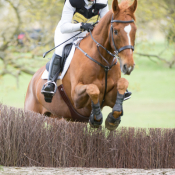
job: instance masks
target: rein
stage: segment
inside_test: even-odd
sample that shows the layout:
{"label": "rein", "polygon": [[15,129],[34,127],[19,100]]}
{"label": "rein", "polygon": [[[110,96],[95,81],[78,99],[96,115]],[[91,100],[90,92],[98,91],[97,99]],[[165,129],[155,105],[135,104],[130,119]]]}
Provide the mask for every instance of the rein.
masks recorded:
{"label": "rein", "polygon": [[[118,53],[119,53],[124,50],[127,49],[132,49],[134,52],[134,47],[132,45],[128,45],[120,48],[121,49],[117,49],[114,41],[113,32],[113,24],[114,22],[119,23],[130,23],[134,22],[134,20],[126,21],[117,20],[113,20],[113,16],[112,14],[111,24],[110,33],[112,40],[113,45],[115,50],[113,55],[113,53],[112,53],[99,43],[93,38],[91,31],[90,32],[91,37],[94,42],[95,42],[99,53],[101,57],[108,65],[109,66],[106,66],[102,64],[96,60],[94,59],[90,56],[83,50],[79,47],[79,43],[75,44],[75,47],[80,50],[83,54],[91,60],[96,63],[103,68],[104,68],[105,72],[105,90],[101,106],[101,109],[105,100],[106,93],[107,87],[107,78],[108,72],[113,66],[117,64],[117,61],[114,63],[116,57],[119,58]],[[103,48],[107,53],[113,57],[113,60],[110,66],[109,62],[102,56],[102,54],[100,52],[99,47]]]}

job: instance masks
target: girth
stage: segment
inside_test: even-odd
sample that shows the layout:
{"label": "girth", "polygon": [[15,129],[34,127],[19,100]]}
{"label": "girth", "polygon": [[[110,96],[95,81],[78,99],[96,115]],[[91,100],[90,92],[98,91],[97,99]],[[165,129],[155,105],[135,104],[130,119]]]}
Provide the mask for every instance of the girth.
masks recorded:
{"label": "girth", "polygon": [[81,122],[87,122],[89,121],[89,117],[86,117],[77,112],[74,108],[72,104],[67,96],[65,92],[62,83],[59,87],[58,85],[58,89],[62,98],[67,105],[70,111],[71,115],[71,116],[73,119],[73,120]]}

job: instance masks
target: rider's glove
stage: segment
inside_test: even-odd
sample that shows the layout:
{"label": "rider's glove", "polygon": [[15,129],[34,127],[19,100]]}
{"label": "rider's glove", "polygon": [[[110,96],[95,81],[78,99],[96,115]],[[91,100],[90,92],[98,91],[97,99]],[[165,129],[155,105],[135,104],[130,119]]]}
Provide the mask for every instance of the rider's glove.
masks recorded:
{"label": "rider's glove", "polygon": [[93,25],[92,25],[89,23],[81,23],[81,27],[80,28],[84,31],[88,30],[86,31],[90,32],[88,31],[93,30]]}

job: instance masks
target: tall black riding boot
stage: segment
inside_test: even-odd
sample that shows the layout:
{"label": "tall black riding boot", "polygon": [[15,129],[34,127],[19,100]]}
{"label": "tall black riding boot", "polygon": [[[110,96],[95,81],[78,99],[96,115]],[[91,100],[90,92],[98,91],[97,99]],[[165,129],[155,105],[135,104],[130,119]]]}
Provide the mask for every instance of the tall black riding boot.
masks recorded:
{"label": "tall black riding boot", "polygon": [[41,91],[42,94],[44,94],[45,101],[49,103],[53,102],[52,101],[53,96],[56,92],[57,87],[56,83],[57,77],[53,77],[57,74],[58,76],[61,70],[61,61],[62,57],[58,55],[56,55],[55,52],[50,62],[49,71],[48,80],[44,85]]}

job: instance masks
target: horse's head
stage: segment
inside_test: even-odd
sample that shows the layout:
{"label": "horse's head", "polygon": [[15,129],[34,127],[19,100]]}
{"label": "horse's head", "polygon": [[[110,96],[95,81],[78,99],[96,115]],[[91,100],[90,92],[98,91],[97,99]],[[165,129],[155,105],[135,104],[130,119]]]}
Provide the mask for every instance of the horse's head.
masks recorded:
{"label": "horse's head", "polygon": [[124,74],[130,74],[134,68],[135,65],[133,57],[134,46],[135,40],[136,30],[136,26],[134,22],[135,18],[134,13],[137,7],[137,0],[134,0],[133,4],[129,6],[129,0],[126,0],[122,1],[118,6],[118,2],[117,0],[113,0],[112,8],[113,12],[113,17],[111,23],[110,33],[113,38],[111,40],[111,44],[112,48],[118,52],[121,70]]}

